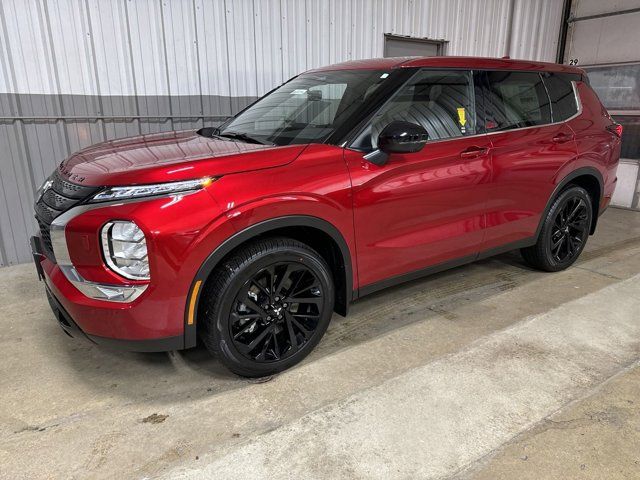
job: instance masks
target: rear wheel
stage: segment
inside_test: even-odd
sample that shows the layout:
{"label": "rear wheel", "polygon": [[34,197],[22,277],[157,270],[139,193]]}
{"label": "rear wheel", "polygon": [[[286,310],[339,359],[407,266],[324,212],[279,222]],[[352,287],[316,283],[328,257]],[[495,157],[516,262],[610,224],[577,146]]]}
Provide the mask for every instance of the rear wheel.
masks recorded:
{"label": "rear wheel", "polygon": [[301,242],[286,238],[269,238],[256,241],[243,247],[225,261],[212,275],[204,292],[205,310],[201,318],[201,338],[209,350],[219,357],[228,368],[239,375],[250,377],[258,377],[277,373],[301,361],[318,343],[325,331],[332,316],[334,297],[334,288],[330,269],[319,254]]}
{"label": "rear wheel", "polygon": [[576,186],[570,186],[556,198],[546,217],[537,244],[520,250],[526,262],[536,268],[546,271],[557,271],[565,269],[574,263],[584,248],[589,235],[592,221],[592,206],[590,196],[583,188]]}

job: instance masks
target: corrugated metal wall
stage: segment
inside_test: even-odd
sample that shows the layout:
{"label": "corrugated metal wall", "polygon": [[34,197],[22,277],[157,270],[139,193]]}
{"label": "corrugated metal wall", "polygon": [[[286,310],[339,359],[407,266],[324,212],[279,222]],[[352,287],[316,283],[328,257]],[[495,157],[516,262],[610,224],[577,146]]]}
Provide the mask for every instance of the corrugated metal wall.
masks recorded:
{"label": "corrugated metal wall", "polygon": [[444,39],[448,55],[501,56],[554,61],[560,27],[562,0],[0,0],[0,266],[29,260],[28,237],[36,229],[31,208],[35,190],[62,159],[77,149],[103,140],[142,133],[215,124],[280,83],[303,70],[346,60],[383,56],[384,33]]}

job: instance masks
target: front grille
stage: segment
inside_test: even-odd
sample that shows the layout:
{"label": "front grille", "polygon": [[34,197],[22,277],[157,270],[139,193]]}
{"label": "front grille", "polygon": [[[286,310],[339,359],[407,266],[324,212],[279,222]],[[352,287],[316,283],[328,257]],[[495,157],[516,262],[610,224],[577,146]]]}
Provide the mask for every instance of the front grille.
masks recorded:
{"label": "front grille", "polygon": [[36,216],[36,220],[37,220],[44,249],[45,253],[51,258],[53,258],[52,251],[52,246],[50,233],[49,228],[49,224],[47,224],[42,221]]}
{"label": "front grille", "polygon": [[45,255],[55,262],[52,246],[50,232],[50,226],[53,220],[64,212],[81,203],[98,190],[98,187],[80,185],[69,182],[60,175],[57,169],[49,178],[51,183],[49,188],[45,190],[35,204],[35,215],[39,228]]}

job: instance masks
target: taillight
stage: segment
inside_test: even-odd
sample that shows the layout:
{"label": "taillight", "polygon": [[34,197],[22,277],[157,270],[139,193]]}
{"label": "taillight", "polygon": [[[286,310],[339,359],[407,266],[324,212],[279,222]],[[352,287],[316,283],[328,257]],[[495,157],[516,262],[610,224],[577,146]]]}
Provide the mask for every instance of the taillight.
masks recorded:
{"label": "taillight", "polygon": [[607,130],[614,134],[619,138],[621,138],[623,131],[623,127],[621,124],[615,123],[607,127]]}

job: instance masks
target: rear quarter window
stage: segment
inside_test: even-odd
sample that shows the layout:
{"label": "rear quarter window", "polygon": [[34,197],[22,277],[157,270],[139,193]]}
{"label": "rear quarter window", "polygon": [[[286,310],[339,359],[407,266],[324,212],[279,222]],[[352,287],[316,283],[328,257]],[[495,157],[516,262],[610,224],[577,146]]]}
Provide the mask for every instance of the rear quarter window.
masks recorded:
{"label": "rear quarter window", "polygon": [[551,102],[552,117],[554,122],[564,121],[573,116],[578,112],[578,106],[572,82],[570,76],[554,73],[544,73],[543,80],[547,89]]}

